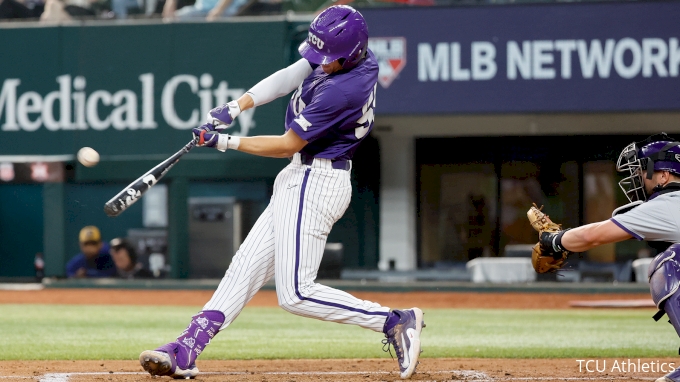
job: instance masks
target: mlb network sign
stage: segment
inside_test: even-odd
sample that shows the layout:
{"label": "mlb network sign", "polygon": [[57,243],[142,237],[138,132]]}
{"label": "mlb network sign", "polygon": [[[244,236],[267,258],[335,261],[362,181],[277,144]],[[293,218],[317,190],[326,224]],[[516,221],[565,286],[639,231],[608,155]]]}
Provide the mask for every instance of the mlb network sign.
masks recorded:
{"label": "mlb network sign", "polygon": [[437,8],[366,9],[362,11],[371,29],[370,47],[378,60],[381,104],[375,111],[379,114],[399,114],[517,112],[566,112],[680,110],[680,31],[677,20],[680,13],[680,2],[617,2]]}
{"label": "mlb network sign", "polygon": [[[132,89],[120,89],[112,90],[88,88],[86,78],[82,76],[61,75],[55,78],[54,90],[44,94],[25,88],[20,78],[11,78],[5,79],[0,90],[0,121],[4,121],[0,126],[1,132],[35,131],[43,128],[49,131],[102,130],[124,130],[155,129],[159,126],[156,114],[156,81],[153,73],[146,73],[138,76],[139,87]],[[202,124],[209,110],[230,100],[239,98],[246,90],[239,88],[230,89],[226,81],[215,82],[211,74],[204,73],[199,77],[187,74],[176,75],[161,85],[160,94],[160,117],[165,124],[177,130],[191,129]],[[245,111],[239,116],[240,130],[231,134],[245,136],[254,125],[254,108]],[[191,106],[188,114],[180,116],[177,110],[177,94],[180,89],[189,96]]]}
{"label": "mlb network sign", "polygon": [[[612,39],[602,40],[559,40],[507,41],[506,46],[505,67],[500,68],[496,61],[497,51],[496,45],[488,41],[476,41],[463,48],[459,42],[418,43],[418,81],[482,81],[494,79],[497,75],[503,75],[509,80],[552,80],[557,78],[570,79],[579,74],[584,80],[596,77],[606,79],[615,74],[624,79],[630,79],[640,76],[649,78],[655,75],[659,77],[678,77],[680,66],[680,47],[678,38],[663,39],[659,38],[645,38],[640,41],[632,38],[623,38],[619,40]],[[470,64],[466,68],[462,63],[464,57]],[[575,57],[576,67],[571,64]]]}

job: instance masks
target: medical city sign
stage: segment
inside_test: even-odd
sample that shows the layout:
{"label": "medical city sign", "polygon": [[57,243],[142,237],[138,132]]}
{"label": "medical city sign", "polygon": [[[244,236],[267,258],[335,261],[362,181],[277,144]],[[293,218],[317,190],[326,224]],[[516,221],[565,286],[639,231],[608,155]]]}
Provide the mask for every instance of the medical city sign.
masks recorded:
{"label": "medical city sign", "polygon": [[[155,78],[154,73],[146,73],[138,76],[139,87],[132,89],[88,89],[86,77],[66,74],[57,76],[55,80],[55,89],[44,94],[23,87],[21,78],[11,78],[5,79],[0,90],[0,131],[5,132],[25,131],[30,132],[43,128],[49,131],[102,130],[134,130],[155,129],[159,127],[159,117],[162,118],[162,122],[175,129],[182,130],[190,129],[201,124],[209,110],[230,100],[239,98],[246,90],[241,88],[229,88],[227,81],[215,81],[212,75],[207,73],[197,76],[186,74],[175,75],[163,83],[160,89],[160,116],[156,115]],[[248,135],[249,130],[255,126],[254,108],[242,113],[239,118],[240,130],[231,132],[236,135]],[[179,113],[176,98],[177,92],[182,92],[192,101],[186,113]]]}

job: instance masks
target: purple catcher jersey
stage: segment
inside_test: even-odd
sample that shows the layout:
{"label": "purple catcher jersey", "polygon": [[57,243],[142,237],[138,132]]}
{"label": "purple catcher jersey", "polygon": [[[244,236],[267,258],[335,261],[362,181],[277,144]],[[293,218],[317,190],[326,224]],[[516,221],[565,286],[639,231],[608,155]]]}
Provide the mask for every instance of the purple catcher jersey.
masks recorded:
{"label": "purple catcher jersey", "polygon": [[300,152],[317,158],[336,159],[351,159],[361,141],[373,129],[376,87],[378,75],[378,64],[372,52],[368,50],[367,57],[354,68],[348,71],[344,70],[327,75],[320,66],[316,66],[311,74],[305,78],[293,95],[289,103],[286,114],[286,130],[293,129],[300,137],[309,142]]}

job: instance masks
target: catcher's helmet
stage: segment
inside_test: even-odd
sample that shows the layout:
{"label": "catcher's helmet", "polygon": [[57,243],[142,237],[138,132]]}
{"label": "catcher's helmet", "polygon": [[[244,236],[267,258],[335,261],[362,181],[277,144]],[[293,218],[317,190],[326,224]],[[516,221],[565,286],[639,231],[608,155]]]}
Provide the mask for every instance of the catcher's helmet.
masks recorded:
{"label": "catcher's helmet", "polygon": [[651,136],[641,142],[634,142],[625,147],[618,158],[617,165],[617,171],[621,172],[625,172],[627,176],[618,183],[627,197],[631,202],[639,200],[645,201],[647,197],[644,189],[643,174],[647,179],[651,179],[654,171],[668,171],[676,175],[680,176],[680,143],[664,133]]}
{"label": "catcher's helmet", "polygon": [[355,66],[365,55],[368,43],[368,28],[362,15],[352,7],[344,5],[330,7],[321,12],[312,22],[309,29],[308,38],[299,46],[298,50],[302,57],[315,64],[328,64],[339,59],[344,69],[349,69]]}

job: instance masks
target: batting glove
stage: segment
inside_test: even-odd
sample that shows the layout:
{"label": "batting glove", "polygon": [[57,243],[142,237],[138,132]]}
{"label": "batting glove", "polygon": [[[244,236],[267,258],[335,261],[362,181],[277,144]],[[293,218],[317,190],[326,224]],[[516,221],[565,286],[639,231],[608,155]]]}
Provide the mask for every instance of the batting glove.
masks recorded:
{"label": "batting glove", "polygon": [[205,124],[197,128],[193,128],[192,131],[193,136],[196,141],[197,146],[215,148],[223,152],[229,149],[237,149],[240,143],[240,138],[235,136],[231,136],[227,134],[221,134],[218,132],[208,130],[206,125],[213,125],[209,124]]}
{"label": "batting glove", "polygon": [[207,116],[207,120],[208,124],[212,125],[211,131],[219,131],[228,128],[232,124],[234,120],[241,112],[240,106],[239,106],[237,101],[234,100],[221,106],[215,108],[209,111]]}

